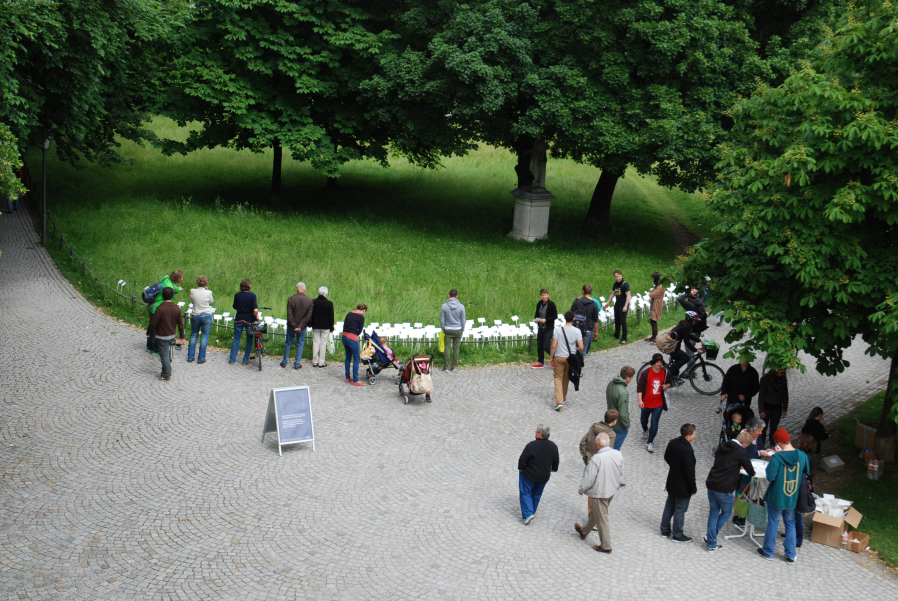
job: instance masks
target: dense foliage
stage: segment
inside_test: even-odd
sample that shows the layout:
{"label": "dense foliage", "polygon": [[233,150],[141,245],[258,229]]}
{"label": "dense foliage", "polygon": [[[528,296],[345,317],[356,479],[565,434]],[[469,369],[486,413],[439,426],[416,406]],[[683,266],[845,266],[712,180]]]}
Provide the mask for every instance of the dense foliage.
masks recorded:
{"label": "dense foliage", "polygon": [[142,126],[159,93],[158,64],[174,32],[181,8],[180,3],[157,0],[4,0],[0,16],[0,122],[7,124],[17,139],[21,151],[38,147],[52,134],[56,151],[61,158],[74,163],[83,158],[90,161],[107,163],[117,161],[115,134],[134,141],[151,136]]}
{"label": "dense foliage", "polygon": [[[746,355],[769,352],[774,365],[802,368],[792,349],[797,348],[815,357],[818,371],[833,375],[848,366],[841,352],[858,337],[868,344],[870,353],[892,358],[891,389],[884,408],[884,418],[893,406],[898,332],[898,283],[898,169],[893,155],[898,143],[898,7],[886,2],[876,7],[853,8],[802,67],[777,88],[761,84],[752,97],[737,104],[730,113],[736,122],[732,141],[723,144],[717,185],[709,199],[709,210],[719,222],[710,238],[698,245],[684,267],[687,278],[711,274],[713,296],[727,300],[727,317],[734,326],[727,339],[737,343],[734,354]],[[881,434],[885,445],[894,439],[894,425]]]}

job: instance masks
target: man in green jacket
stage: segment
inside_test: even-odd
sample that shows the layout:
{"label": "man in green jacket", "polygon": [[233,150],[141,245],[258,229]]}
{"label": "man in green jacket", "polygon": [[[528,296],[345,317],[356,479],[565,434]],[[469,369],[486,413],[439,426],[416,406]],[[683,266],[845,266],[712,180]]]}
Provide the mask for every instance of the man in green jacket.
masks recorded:
{"label": "man in green jacket", "polygon": [[[175,270],[168,276],[164,277],[161,281],[162,289],[168,287],[172,288],[175,294],[183,289],[177,285],[181,283],[183,279],[183,274],[181,270]],[[162,304],[163,298],[161,292],[155,296],[153,304],[148,305],[149,318],[151,321],[158,306]],[[155,328],[153,328],[147,339],[147,352],[156,355],[156,345]]]}
{"label": "man in green jacket", "polygon": [[773,559],[779,523],[782,517],[785,528],[785,540],[784,545],[786,564],[793,565],[796,560],[796,520],[802,517],[796,510],[803,473],[809,472],[809,464],[805,452],[792,448],[790,434],[780,427],[773,435],[773,439],[781,449],[773,455],[767,466],[766,475],[769,485],[765,496],[768,518],[763,547],[756,552],[763,558],[769,560]]}
{"label": "man in green jacket", "polygon": [[613,427],[616,435],[612,442],[614,450],[620,451],[621,445],[627,437],[630,423],[629,412],[629,397],[627,386],[632,380],[635,375],[635,369],[630,366],[624,366],[620,372],[620,376],[615,377],[606,388],[607,410],[617,410],[619,416],[617,422]]}

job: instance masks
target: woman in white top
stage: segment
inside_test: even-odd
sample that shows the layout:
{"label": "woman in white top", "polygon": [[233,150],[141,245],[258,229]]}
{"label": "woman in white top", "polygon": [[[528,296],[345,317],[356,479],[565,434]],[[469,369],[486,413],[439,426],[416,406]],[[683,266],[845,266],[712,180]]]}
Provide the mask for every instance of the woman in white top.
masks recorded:
{"label": "woman in white top", "polygon": [[213,316],[213,310],[210,305],[214,302],[212,291],[207,288],[208,278],[202,275],[197,278],[197,287],[191,290],[190,296],[193,307],[193,312],[190,319],[191,327],[191,334],[188,349],[188,362],[193,362],[195,358],[195,352],[198,334],[201,334],[198,364],[205,364],[205,357]]}

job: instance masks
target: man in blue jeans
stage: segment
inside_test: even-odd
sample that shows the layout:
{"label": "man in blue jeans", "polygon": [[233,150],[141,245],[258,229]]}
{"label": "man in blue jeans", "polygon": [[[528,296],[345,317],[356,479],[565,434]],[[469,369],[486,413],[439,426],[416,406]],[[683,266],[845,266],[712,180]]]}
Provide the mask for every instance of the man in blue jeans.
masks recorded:
{"label": "man in blue jeans", "polygon": [[796,561],[796,519],[798,519],[796,510],[802,474],[809,471],[808,459],[805,452],[792,448],[790,434],[780,427],[773,435],[774,442],[778,444],[782,450],[773,455],[767,466],[766,475],[769,484],[765,497],[768,521],[765,531],[763,547],[756,552],[765,560],[773,560],[774,553],[780,519],[785,523],[785,538],[784,547],[786,564],[794,565]]}
{"label": "man in blue jeans", "polygon": [[541,424],[536,428],[535,440],[527,444],[518,461],[519,475],[519,489],[520,501],[523,523],[528,526],[535,516],[542,493],[552,473],[558,471],[559,461],[558,449],[554,442],[548,440],[550,432],[549,427]]}
{"label": "man in blue jeans", "polygon": [[709,552],[713,552],[722,548],[717,539],[719,532],[732,514],[735,500],[735,493],[741,482],[740,468],[745,470],[749,476],[754,476],[755,471],[745,449],[753,440],[750,432],[742,431],[736,438],[722,443],[716,450],[714,463],[706,480],[710,509],[707,526],[707,533],[704,538]]}
{"label": "man in blue jeans", "polygon": [[286,336],[284,357],[279,366],[285,369],[288,363],[293,342],[296,338],[296,354],[294,362],[294,370],[302,369],[301,360],[304,349],[304,344],[308,326],[311,320],[313,308],[313,301],[305,294],[306,286],[302,281],[296,284],[297,293],[288,299],[287,310],[288,325]]}
{"label": "man in blue jeans", "polygon": [[[663,354],[655,353],[651,360],[651,368],[642,371],[637,384],[637,394],[638,404],[641,411],[640,420],[643,431],[643,439],[647,440],[646,451],[653,453],[653,442],[658,430],[658,425],[662,411],[666,409],[666,402],[664,395],[671,385],[671,379],[668,370],[663,367]],[[648,425],[651,418],[651,426]]]}

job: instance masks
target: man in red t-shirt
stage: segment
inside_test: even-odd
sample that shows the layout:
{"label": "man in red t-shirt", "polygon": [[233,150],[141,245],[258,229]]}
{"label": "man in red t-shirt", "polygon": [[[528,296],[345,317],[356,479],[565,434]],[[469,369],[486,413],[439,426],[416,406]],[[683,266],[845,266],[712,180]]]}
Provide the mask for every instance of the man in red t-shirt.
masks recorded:
{"label": "man in red t-shirt", "polygon": [[[646,450],[652,454],[653,450],[653,442],[658,430],[658,425],[662,411],[667,409],[663,393],[671,386],[669,372],[663,366],[663,354],[655,353],[651,360],[651,368],[643,371],[637,383],[637,394],[638,402],[641,412],[640,419],[643,430],[643,439],[647,441]],[[651,426],[648,425],[651,417]]]}

